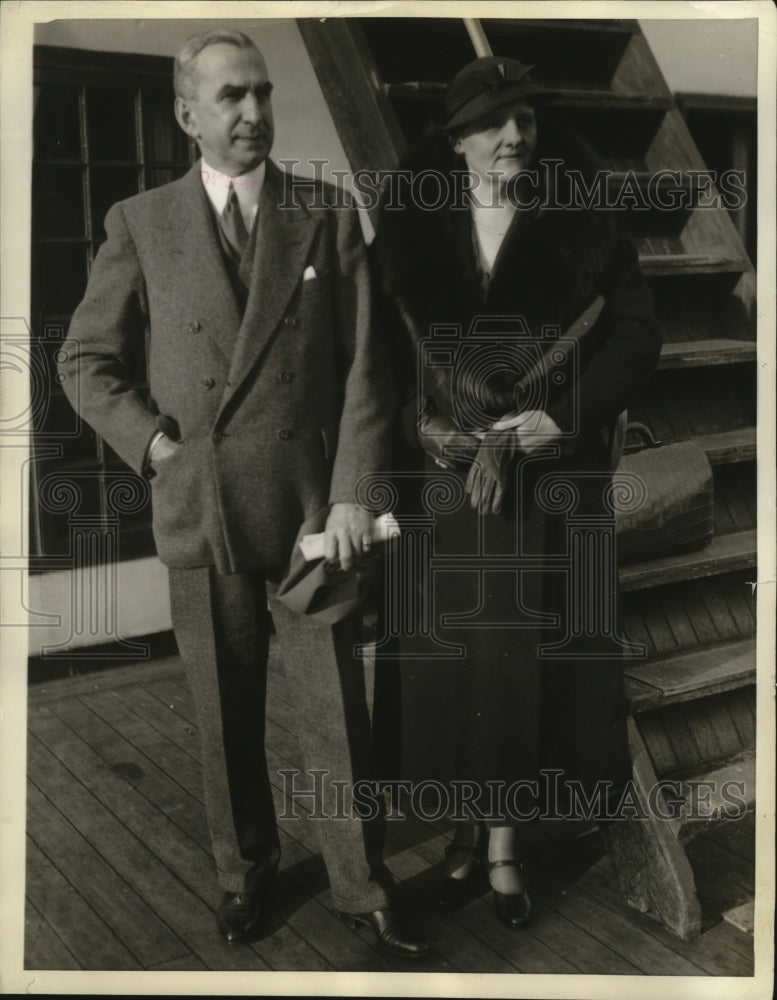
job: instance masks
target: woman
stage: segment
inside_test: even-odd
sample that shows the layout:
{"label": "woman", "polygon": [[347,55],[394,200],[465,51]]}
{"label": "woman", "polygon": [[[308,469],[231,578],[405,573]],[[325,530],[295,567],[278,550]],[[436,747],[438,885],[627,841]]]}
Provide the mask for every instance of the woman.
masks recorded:
{"label": "woman", "polygon": [[[519,817],[532,816],[532,804],[558,810],[569,781],[589,791],[600,781],[618,789],[630,777],[621,662],[609,656],[601,635],[573,629],[564,572],[550,572],[550,561],[567,553],[567,515],[548,502],[548,484],[565,482],[575,499],[574,516],[606,520],[605,489],[611,464],[610,442],[617,417],[638,395],[658,362],[660,338],[634,248],[619,237],[611,213],[574,206],[576,177],[589,182],[595,165],[583,142],[539,119],[548,94],[532,83],[527,68],[514,60],[485,56],[468,65],[451,81],[443,99],[441,126],[412,150],[401,167],[410,179],[398,211],[396,187],[382,211],[374,248],[400,381],[407,389],[403,423],[428,476],[456,474],[465,503],[436,516],[432,594],[436,638],[450,645],[434,658],[416,656],[409,637],[401,637],[401,772],[404,777],[462,782],[477,790],[465,821],[458,822],[436,892],[438,905],[450,906],[466,898],[485,862],[498,918],[513,929],[526,923],[531,907],[516,841]],[[555,335],[569,330],[587,309],[591,327],[576,347],[530,374]],[[385,672],[378,671],[375,710],[378,748],[390,729]],[[427,350],[433,327],[459,331],[453,352]],[[412,483],[413,453],[405,449],[398,460],[399,483]],[[497,558],[520,555],[528,570],[500,569]],[[538,653],[538,644],[562,642],[564,657]],[[537,782],[550,768],[563,777],[560,783]],[[414,500],[405,494],[399,513],[413,513]],[[610,586],[594,569],[593,586]],[[494,793],[512,787],[509,804]]]}

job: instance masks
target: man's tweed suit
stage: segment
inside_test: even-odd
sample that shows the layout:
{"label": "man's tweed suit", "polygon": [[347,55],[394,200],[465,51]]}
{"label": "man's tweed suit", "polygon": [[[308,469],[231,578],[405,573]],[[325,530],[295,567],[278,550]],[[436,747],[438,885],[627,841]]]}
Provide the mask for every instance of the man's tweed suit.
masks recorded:
{"label": "man's tweed suit", "polygon": [[[216,221],[201,182],[199,162],[183,179],[116,204],[106,216],[107,240],[95,260],[85,297],[73,317],[61,370],[66,393],[80,413],[132,468],[142,473],[146,448],[158,427],[178,429],[181,445],[173,455],[156,463],[151,481],[154,535],[160,558],[170,569],[173,622],[195,695],[203,750],[206,802],[220,881],[229,892],[249,888],[257,871],[277,861],[278,841],[263,748],[268,596],[278,634],[307,767],[332,770],[332,777],[349,782],[369,774],[369,728],[361,667],[350,650],[359,633],[352,621],[330,629],[289,613],[274,600],[274,590],[302,521],[329,503],[354,500],[359,479],[384,467],[394,403],[382,346],[372,323],[367,261],[355,211],[333,205],[336,192],[322,185],[285,185],[284,174],[268,159],[259,212],[236,282],[220,245]],[[385,905],[385,895],[371,878],[365,827],[357,821],[317,822],[336,906],[359,913]],[[140,392],[129,374],[146,341],[149,393]],[[297,787],[311,788],[313,778],[300,776]]]}

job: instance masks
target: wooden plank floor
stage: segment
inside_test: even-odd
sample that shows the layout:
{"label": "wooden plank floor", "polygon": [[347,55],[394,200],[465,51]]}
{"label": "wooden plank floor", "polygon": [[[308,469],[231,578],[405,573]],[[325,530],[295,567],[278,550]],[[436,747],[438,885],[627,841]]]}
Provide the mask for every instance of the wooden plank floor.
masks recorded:
{"label": "wooden plank floor", "polygon": [[[722,919],[722,914],[752,900],[754,881],[753,823],[749,818],[698,836],[689,849],[705,916],[704,933],[694,942],[680,942],[647,917],[628,909],[619,895],[598,833],[546,824],[527,831],[526,861],[538,917],[527,930],[514,934],[494,920],[488,890],[452,915],[435,910],[429,902],[436,866],[451,832],[447,823],[427,824],[412,819],[390,822],[385,861],[400,883],[399,896],[414,922],[427,931],[435,953],[422,963],[387,961],[374,950],[369,932],[349,930],[334,917],[324,866],[317,852],[315,823],[304,817],[280,823],[283,855],[266,936],[248,947],[228,948],[217,936],[213,910],[219,899],[201,793],[199,746],[191,699],[180,660],[170,659],[30,687],[29,698],[27,884],[25,963],[26,969],[149,970],[327,970],[752,976],[752,936]],[[301,767],[292,709],[280,661],[272,656],[268,694],[268,753],[270,769]],[[279,780],[274,790],[278,811],[285,796]]]}

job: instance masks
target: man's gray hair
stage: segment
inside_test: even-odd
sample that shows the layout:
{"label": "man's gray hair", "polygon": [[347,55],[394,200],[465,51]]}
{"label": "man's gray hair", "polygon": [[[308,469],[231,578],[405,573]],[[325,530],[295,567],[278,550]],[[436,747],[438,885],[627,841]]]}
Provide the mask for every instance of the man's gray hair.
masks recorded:
{"label": "man's gray hair", "polygon": [[191,36],[186,41],[176,56],[174,64],[174,89],[176,96],[186,99],[192,97],[194,93],[192,79],[196,69],[195,65],[197,57],[207,47],[214,44],[229,44],[241,48],[252,48],[259,51],[254,42],[242,32],[229,29],[214,29]]}

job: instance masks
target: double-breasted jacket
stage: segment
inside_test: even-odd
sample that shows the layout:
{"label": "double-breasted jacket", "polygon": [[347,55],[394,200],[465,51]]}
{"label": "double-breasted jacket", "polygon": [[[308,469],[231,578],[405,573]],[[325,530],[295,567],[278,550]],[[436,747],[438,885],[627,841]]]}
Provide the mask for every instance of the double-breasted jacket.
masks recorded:
{"label": "double-breasted jacket", "polygon": [[[157,428],[174,428],[181,444],[172,456],[155,463],[151,480],[154,534],[160,559],[172,568],[214,565],[223,573],[283,568],[301,522],[329,503],[354,500],[361,479],[383,467],[393,413],[391,380],[373,318],[365,251],[356,211],[344,205],[343,195],[325,184],[293,182],[269,160],[256,223],[240,275],[247,291],[241,304],[219,243],[215,218],[201,182],[199,162],[182,179],[115,204],[106,217],[107,240],[95,259],[85,296],[73,317],[60,368],[67,395],[84,418],[135,471],[142,472],[148,445]],[[148,390],[134,373],[145,346]]]}

